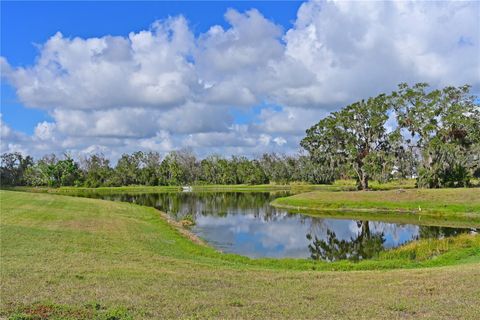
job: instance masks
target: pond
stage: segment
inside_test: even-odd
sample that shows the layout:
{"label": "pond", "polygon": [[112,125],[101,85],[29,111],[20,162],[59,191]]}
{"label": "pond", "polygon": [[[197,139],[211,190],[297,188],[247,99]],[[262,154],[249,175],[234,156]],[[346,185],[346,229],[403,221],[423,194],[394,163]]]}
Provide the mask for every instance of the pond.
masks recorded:
{"label": "pond", "polygon": [[474,229],[468,229],[379,222],[375,221],[338,219],[315,217],[299,214],[291,214],[284,210],[274,208],[268,204],[278,196],[287,196],[288,192],[178,192],[176,193],[97,195],[93,196],[108,200],[129,202],[154,207],[167,213],[177,220],[187,219],[195,223],[189,229],[195,234],[220,251],[242,255],[254,258],[262,257],[281,258],[309,258],[331,261],[343,259],[357,260],[371,258],[383,250],[400,246],[413,240],[428,238],[438,238],[457,235],[466,232],[478,232]]}

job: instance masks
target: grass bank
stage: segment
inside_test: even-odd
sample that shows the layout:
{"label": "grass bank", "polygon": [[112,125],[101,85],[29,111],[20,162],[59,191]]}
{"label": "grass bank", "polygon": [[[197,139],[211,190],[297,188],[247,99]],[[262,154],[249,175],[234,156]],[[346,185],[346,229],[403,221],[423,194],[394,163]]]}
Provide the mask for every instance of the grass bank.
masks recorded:
{"label": "grass bank", "polygon": [[61,187],[57,188],[45,187],[38,187],[18,186],[16,187],[5,188],[5,190],[16,191],[21,191],[35,193],[49,193],[65,195],[73,195],[87,193],[108,194],[131,193],[152,193],[175,192],[181,191],[181,186],[136,186],[114,187],[100,187],[96,188],[80,187]]}
{"label": "grass bank", "polygon": [[[100,187],[96,188],[80,187],[61,187],[57,188],[45,187],[31,187],[27,186],[5,187],[5,190],[41,193],[46,193],[67,194],[81,192],[86,192],[107,193],[111,194],[116,193],[152,193],[173,192],[182,191],[182,186],[141,186],[131,185],[133,186],[113,187]],[[289,190],[310,191],[314,190],[337,191],[347,190],[351,188],[348,184],[343,186],[341,185],[323,185],[301,184],[272,184],[250,185],[246,184],[226,185],[208,185],[200,184],[191,186],[192,191],[199,192],[207,191],[250,192],[267,192],[280,190]]]}
{"label": "grass bank", "polygon": [[[331,184],[326,185],[301,183],[293,182],[289,184],[277,184],[273,183],[269,184],[253,185],[244,184],[228,185],[220,185],[196,184],[192,185],[192,191],[199,192],[208,192],[212,191],[225,192],[268,192],[288,190],[297,193],[317,190],[318,191],[353,191],[357,189],[355,180],[338,180]],[[113,187],[100,187],[96,188],[80,187],[61,187],[57,188],[43,187],[24,187],[20,186],[14,187],[3,187],[3,189],[8,190],[41,193],[51,193],[68,195],[86,193],[108,194],[129,193],[152,193],[173,192],[182,191],[182,186],[143,186],[131,185],[133,186]],[[370,185],[373,190],[409,189],[415,187],[415,180],[394,180],[386,183],[380,183],[376,181],[372,181]]]}
{"label": "grass bank", "polygon": [[[369,182],[369,188],[374,191],[383,190],[406,189],[412,189],[416,187],[416,179],[396,179],[386,182],[379,182],[374,180]],[[353,191],[357,190],[357,182],[352,179],[344,179],[340,180],[335,180],[331,186],[343,189],[339,191]]]}
{"label": "grass bank", "polygon": [[[209,247],[195,244],[169,223],[154,209],[131,204],[47,194],[0,191],[1,201],[1,316],[40,318],[96,318],[100,319],[155,318],[317,318],[362,318],[423,317],[452,318],[461,314],[463,318],[474,318],[478,310],[476,303],[480,295],[480,237],[471,235],[450,239],[421,241],[405,247],[383,253],[376,259],[358,263],[348,262],[328,263],[294,259],[250,259],[234,255],[220,253]],[[353,272],[336,272],[331,270],[365,270]]]}
{"label": "grass bank", "polygon": [[362,218],[372,220],[421,224],[429,224],[449,226],[480,227],[480,188],[460,188],[458,189],[415,189],[382,191],[330,192],[314,191],[276,199],[272,202],[273,206],[300,212],[305,212],[312,215],[341,218]]}

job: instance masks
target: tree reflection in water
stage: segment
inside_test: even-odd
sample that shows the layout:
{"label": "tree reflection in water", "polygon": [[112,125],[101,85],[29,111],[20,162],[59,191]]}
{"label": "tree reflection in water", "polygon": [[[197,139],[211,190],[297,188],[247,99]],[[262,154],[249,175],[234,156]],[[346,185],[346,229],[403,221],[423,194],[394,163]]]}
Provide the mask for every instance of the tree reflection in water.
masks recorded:
{"label": "tree reflection in water", "polygon": [[332,261],[349,259],[347,260],[358,261],[364,259],[374,258],[378,253],[384,249],[383,244],[385,240],[383,233],[371,233],[369,221],[357,221],[357,225],[360,229],[360,231],[356,237],[345,240],[338,239],[334,231],[327,230],[327,236],[325,240],[316,238],[318,237],[307,234],[307,239],[312,242],[308,246],[312,259],[317,260]]}
{"label": "tree reflection in water", "polygon": [[290,195],[288,191],[267,192],[177,192],[141,194],[130,194],[106,195],[102,197],[103,199],[135,203],[156,208],[166,212],[176,219],[180,220],[187,216],[211,216],[224,217],[230,213],[234,213],[240,210],[246,213],[251,213],[256,217],[268,221],[276,219],[278,215],[277,210],[268,204],[277,197]]}

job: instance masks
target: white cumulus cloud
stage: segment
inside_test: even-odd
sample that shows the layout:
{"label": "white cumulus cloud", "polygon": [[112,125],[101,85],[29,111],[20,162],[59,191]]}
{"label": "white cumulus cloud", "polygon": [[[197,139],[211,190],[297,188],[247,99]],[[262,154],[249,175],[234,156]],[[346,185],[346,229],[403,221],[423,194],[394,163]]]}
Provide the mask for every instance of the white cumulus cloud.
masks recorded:
{"label": "white cumulus cloud", "polygon": [[[101,151],[113,157],[139,149],[165,152],[184,147],[191,147],[200,154],[215,153],[252,155],[267,151],[295,152],[306,129],[328,113],[358,99],[393,90],[399,82],[428,82],[435,86],[472,84],[474,93],[480,93],[480,6],[478,2],[377,1],[309,1],[301,5],[291,27],[280,26],[265,17],[255,8],[242,13],[230,8],[224,15],[230,27],[212,26],[204,33],[194,36],[186,17],[179,16],[153,22],[149,28],[123,36],[104,36],[88,38],[64,37],[60,30],[39,47],[38,56],[30,66],[11,66],[5,57],[0,57],[1,75],[15,90],[19,100],[27,107],[43,109],[50,114],[52,121],[39,123],[31,136],[17,132],[2,122],[2,150],[21,150],[38,155],[48,152],[72,151],[80,154]],[[263,108],[247,123],[239,126],[231,110],[250,110],[261,105],[276,106]]]}

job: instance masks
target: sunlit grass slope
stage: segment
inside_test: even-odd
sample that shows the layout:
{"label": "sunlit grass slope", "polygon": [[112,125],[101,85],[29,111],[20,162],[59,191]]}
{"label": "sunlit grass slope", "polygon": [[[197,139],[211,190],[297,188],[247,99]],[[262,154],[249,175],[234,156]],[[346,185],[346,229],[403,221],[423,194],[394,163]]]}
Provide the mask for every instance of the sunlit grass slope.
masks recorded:
{"label": "sunlit grass slope", "polygon": [[[358,318],[455,318],[474,319],[479,310],[477,303],[480,297],[480,241],[478,236],[466,235],[453,240],[449,239],[413,243],[408,247],[386,252],[375,260],[361,262],[317,263],[307,260],[253,260],[239,256],[222,254],[208,247],[195,244],[166,222],[157,210],[131,204],[47,194],[0,191],[1,201],[1,316],[37,319],[48,318],[96,318],[101,319],[144,318],[327,318],[331,319]],[[326,270],[354,270],[369,271],[344,272]],[[401,267],[410,269],[387,270]]]}
{"label": "sunlit grass slope", "polygon": [[465,226],[480,227],[480,188],[460,188],[458,189],[415,189],[382,191],[328,192],[316,191],[275,199],[272,204],[277,207],[287,208],[298,211],[307,211],[311,214],[327,214],[328,216],[349,217],[353,216],[390,221],[408,222],[435,224],[433,219],[437,220],[437,225]]}

